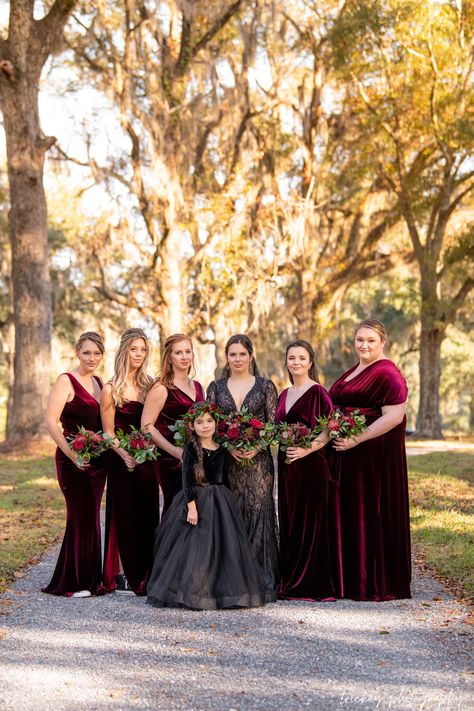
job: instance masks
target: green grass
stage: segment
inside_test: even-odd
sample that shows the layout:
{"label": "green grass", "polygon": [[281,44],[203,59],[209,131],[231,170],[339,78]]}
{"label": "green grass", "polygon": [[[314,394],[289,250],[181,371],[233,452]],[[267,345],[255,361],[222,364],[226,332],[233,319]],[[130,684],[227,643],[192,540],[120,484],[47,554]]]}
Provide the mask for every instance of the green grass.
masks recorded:
{"label": "green grass", "polygon": [[45,454],[41,456],[3,456],[0,460],[0,593],[14,577],[16,572],[33,560],[56,540],[65,528],[65,513],[64,500],[57,483],[53,456]]}
{"label": "green grass", "polygon": [[473,601],[474,595],[474,454],[466,452],[429,453],[408,458],[411,506],[412,537],[416,551],[435,574],[454,585],[456,591]]}

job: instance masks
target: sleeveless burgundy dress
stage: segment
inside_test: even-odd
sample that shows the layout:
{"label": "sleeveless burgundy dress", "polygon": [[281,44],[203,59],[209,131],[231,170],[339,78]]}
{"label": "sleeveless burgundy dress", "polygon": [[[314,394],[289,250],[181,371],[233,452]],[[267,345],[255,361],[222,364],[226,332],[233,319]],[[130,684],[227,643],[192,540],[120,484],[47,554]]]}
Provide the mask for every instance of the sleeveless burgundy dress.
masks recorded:
{"label": "sleeveless burgundy dress", "polygon": [[[169,429],[169,425],[174,425],[177,420],[181,419],[194,402],[204,401],[204,394],[203,389],[199,382],[193,381],[196,393],[196,401],[192,400],[187,394],[177,387],[167,388],[168,394],[163,407],[156,421],[155,426],[167,441],[174,442],[174,433]],[[167,511],[175,495],[182,490],[182,467],[180,461],[160,448],[160,455],[155,465],[158,472],[159,481],[163,494],[164,502],[162,516]]]}
{"label": "sleeveless burgundy dress", "polygon": [[[278,499],[280,534],[280,580],[279,599],[334,600],[337,594],[331,549],[328,508],[330,488],[334,486],[329,477],[329,466],[326,452],[323,448],[289,464],[285,464],[286,452],[278,451]],[[276,412],[276,423],[301,423],[310,428],[316,427],[316,418],[329,415],[333,408],[328,394],[320,384],[314,384],[286,411],[287,388],[281,393]]]}
{"label": "sleeveless burgundy dress", "polygon": [[[332,454],[333,477],[339,482],[335,497],[332,522],[342,573],[339,583],[341,597],[358,600],[381,601],[411,597],[410,590],[411,568],[408,490],[405,445],[405,430],[406,422],[405,418],[401,423],[383,435],[362,443],[347,451]],[[357,366],[342,375],[331,388],[329,392],[335,406],[346,413],[359,408],[369,425],[382,415],[382,406],[402,404],[408,399],[406,381],[394,363],[384,358],[371,364],[349,382],[345,380]]]}
{"label": "sleeveless burgundy dress", "polygon": [[[111,450],[108,454],[107,463],[106,528],[105,535],[104,574],[103,583],[107,591],[113,591],[116,587],[115,577],[119,571],[119,555],[122,562],[124,572],[133,591],[138,595],[146,595],[146,586],[153,561],[154,530],[159,525],[159,489],[153,461],[137,464],[132,472],[128,471],[126,464],[118,454]],[[121,408],[115,408],[115,430],[121,429],[125,433],[130,433],[132,426],[139,430],[143,405],[139,401],[126,401]]]}
{"label": "sleeveless burgundy dress", "polygon": [[[106,470],[104,464],[104,455],[91,461],[89,468],[81,470],[57,447],[55,458],[58,482],[65,499],[67,512],[67,520],[65,533],[55,570],[49,585],[42,590],[46,593],[69,596],[80,590],[88,590],[93,594],[100,592],[101,568],[100,506],[106,479]],[[71,373],[67,373],[74,390],[74,398],[65,404],[60,419],[65,437],[77,434],[79,425],[93,431],[101,430],[100,408],[98,402],[80,383]],[[94,376],[100,387],[102,387],[100,379]]]}

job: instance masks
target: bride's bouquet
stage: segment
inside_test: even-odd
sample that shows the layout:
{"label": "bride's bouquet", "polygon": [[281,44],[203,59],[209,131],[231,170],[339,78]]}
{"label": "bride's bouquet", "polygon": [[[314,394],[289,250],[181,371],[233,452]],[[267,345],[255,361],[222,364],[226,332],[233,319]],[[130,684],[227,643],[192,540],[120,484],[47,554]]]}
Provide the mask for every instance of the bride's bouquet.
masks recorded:
{"label": "bride's bouquet", "polygon": [[[153,442],[150,434],[141,430],[132,427],[130,433],[125,433],[121,430],[117,430],[116,434],[120,447],[133,457],[138,465],[150,460],[156,460],[158,455],[157,449]],[[128,471],[133,471],[133,468],[128,467]]]}
{"label": "bride's bouquet", "polygon": [[89,464],[91,459],[99,457],[105,451],[110,448],[113,442],[113,438],[101,432],[95,432],[87,429],[83,426],[78,426],[78,434],[71,435],[66,438],[70,447],[77,455],[77,462],[79,466]]}
{"label": "bride's bouquet", "polygon": [[358,408],[349,414],[345,414],[336,408],[329,416],[318,418],[319,427],[319,431],[327,429],[330,440],[338,438],[342,439],[351,438],[363,433],[367,428],[365,416],[359,414]]}
{"label": "bride's bouquet", "polygon": [[[249,412],[246,406],[242,410],[232,413],[224,417],[218,426],[216,439],[222,446],[230,451],[239,451],[244,452],[253,451],[257,449],[264,450],[274,442],[275,425],[271,423],[264,423]],[[249,465],[251,460],[243,458],[238,460],[241,465],[245,466]]]}
{"label": "bride's bouquet", "polygon": [[[312,443],[321,430],[320,427],[311,428],[301,423],[287,423],[283,422],[276,426],[274,441],[278,444],[281,451],[285,452],[290,447],[300,447],[306,449],[310,448]],[[286,458],[284,463],[289,464],[293,461]]]}

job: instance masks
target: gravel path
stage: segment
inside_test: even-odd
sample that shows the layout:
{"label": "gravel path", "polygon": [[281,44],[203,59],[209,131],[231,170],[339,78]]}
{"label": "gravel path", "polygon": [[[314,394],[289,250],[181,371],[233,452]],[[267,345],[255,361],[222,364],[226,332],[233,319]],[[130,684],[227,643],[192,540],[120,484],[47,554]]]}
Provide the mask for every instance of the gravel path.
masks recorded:
{"label": "gravel path", "polygon": [[0,710],[43,711],[142,710],[231,711],[325,709],[474,709],[472,677],[473,627],[465,622],[470,611],[454,600],[439,583],[424,577],[415,578],[413,600],[382,603],[358,603],[347,601],[328,603],[281,602],[251,611],[203,612],[150,608],[142,598],[112,595],[86,599],[66,599],[40,594],[39,587],[49,579],[57,552],[52,550],[0,599]]}

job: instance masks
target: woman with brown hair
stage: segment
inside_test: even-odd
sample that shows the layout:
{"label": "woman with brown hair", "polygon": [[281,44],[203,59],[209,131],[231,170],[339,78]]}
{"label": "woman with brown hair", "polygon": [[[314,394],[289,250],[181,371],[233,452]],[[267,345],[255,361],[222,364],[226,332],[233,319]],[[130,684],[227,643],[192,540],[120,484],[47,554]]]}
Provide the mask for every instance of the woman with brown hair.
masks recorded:
{"label": "woman with brown hair", "polygon": [[[128,592],[143,596],[146,592],[146,585],[153,559],[154,531],[159,522],[159,490],[153,462],[136,463],[134,458],[118,445],[117,439],[107,459],[108,479],[106,503],[106,522],[104,568],[104,585],[107,590],[122,593]],[[149,346],[147,335],[141,328],[132,328],[123,332],[115,358],[113,378],[104,386],[101,401],[101,413],[104,431],[114,439],[118,429],[127,435],[133,428],[139,429],[145,396],[153,380],[147,373]]]}
{"label": "woman with brown hair", "polygon": [[[80,364],[72,371],[61,374],[52,388],[47,405],[46,426],[57,447],[55,458],[58,481],[66,502],[67,520],[64,537],[53,577],[43,592],[74,597],[89,597],[99,591],[101,579],[101,543],[99,513],[106,477],[103,456],[87,464],[78,464],[78,454],[70,447],[66,437],[77,434],[80,426],[95,432],[101,430],[100,408],[99,404],[103,382],[94,373],[101,361],[104,351],[104,345],[101,336],[94,331],[82,333],[75,345],[75,351]],[[57,425],[61,421],[62,431]]]}
{"label": "woman with brown hair", "polygon": [[182,473],[181,466],[183,450],[174,444],[174,434],[169,428],[186,413],[193,403],[204,399],[203,389],[199,382],[193,380],[191,374],[194,369],[194,353],[191,339],[184,334],[175,334],[166,339],[162,355],[160,371],[145,400],[141,421],[143,429],[149,432],[160,453],[156,466],[164,499],[163,515],[165,513],[174,497],[182,488]]}
{"label": "woman with brown hair", "polygon": [[[280,564],[281,578],[279,597],[285,599],[303,599],[311,601],[335,599],[337,591],[332,559],[328,512],[330,488],[329,465],[324,447],[328,440],[327,432],[319,434],[308,448],[293,446],[278,455],[278,496],[280,531]],[[276,414],[276,422],[305,425],[310,430],[316,426],[319,417],[329,415],[332,410],[332,403],[326,391],[317,381],[314,350],[306,340],[296,339],[287,345],[285,361],[291,385],[280,393]]]}
{"label": "woman with brown hair", "polygon": [[[232,457],[229,462],[229,478],[231,490],[236,496],[243,517],[253,553],[272,583],[275,596],[278,582],[278,550],[276,514],[273,496],[274,482],[274,467],[271,452],[267,449],[248,452],[231,451]],[[225,347],[226,363],[222,378],[211,383],[207,391],[207,401],[218,405],[224,413],[228,414],[246,407],[255,417],[263,422],[274,422],[277,400],[277,390],[272,381],[259,375],[255,359],[252,341],[246,334],[235,334],[228,340]],[[250,460],[245,467],[241,465],[240,459]]]}
{"label": "woman with brown hair", "polygon": [[378,319],[367,318],[356,327],[354,347],[359,361],[338,379],[328,391],[335,405],[347,415],[355,409],[366,416],[367,431],[351,439],[335,439],[334,476],[339,482],[335,503],[333,527],[337,532],[338,556],[342,563],[342,575],[340,583],[340,595],[345,598],[380,601],[411,597],[410,590],[411,567],[407,467],[405,448],[405,406],[407,398],[407,387],[405,379],[394,363],[385,356],[384,349],[387,339],[385,327]]}

